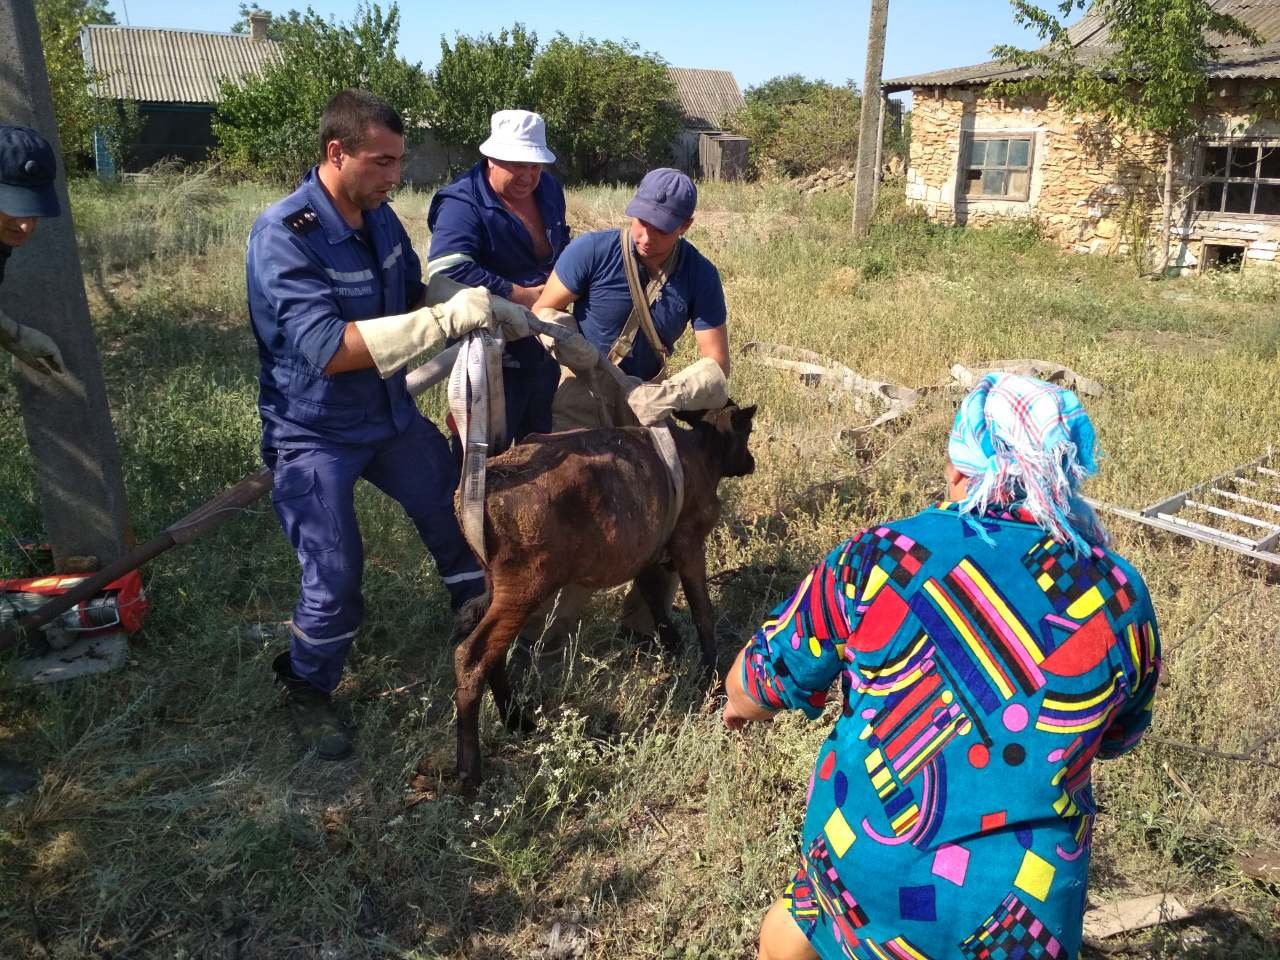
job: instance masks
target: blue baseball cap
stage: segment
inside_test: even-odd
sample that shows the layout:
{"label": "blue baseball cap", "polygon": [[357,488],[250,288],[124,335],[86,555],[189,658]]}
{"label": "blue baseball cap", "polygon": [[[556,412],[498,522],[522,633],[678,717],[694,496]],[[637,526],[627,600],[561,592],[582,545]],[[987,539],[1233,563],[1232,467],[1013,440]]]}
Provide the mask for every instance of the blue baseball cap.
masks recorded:
{"label": "blue baseball cap", "polygon": [[12,217],[51,217],[60,215],[61,209],[54,187],[57,169],[54,152],[47,140],[34,130],[22,126],[0,125],[0,212]]}
{"label": "blue baseball cap", "polygon": [[642,180],[634,197],[625,210],[626,215],[640,219],[667,233],[675,231],[693,216],[697,200],[697,190],[692,180],[682,172],[671,168],[658,168],[647,173]]}

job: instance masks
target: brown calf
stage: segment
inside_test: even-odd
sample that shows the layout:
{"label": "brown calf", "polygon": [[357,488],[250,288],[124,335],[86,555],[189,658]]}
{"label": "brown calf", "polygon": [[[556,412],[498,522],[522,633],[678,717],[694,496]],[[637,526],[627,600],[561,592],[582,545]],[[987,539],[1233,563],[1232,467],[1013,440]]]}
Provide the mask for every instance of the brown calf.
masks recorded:
{"label": "brown calf", "polygon": [[748,444],[755,407],[737,408],[732,402],[721,410],[680,416],[692,429],[671,428],[684,474],[684,500],[671,537],[663,537],[670,493],[668,473],[645,427],[624,427],[532,436],[488,464],[485,532],[487,593],[462,611],[459,634],[469,630],[455,652],[456,699],[458,719],[458,773],[465,787],[474,788],[481,780],[478,719],[484,684],[488,683],[504,723],[515,728],[524,722],[514,707],[506,669],[506,651],[535,610],[569,584],[600,590],[635,580],[658,625],[660,643],[674,651],[677,637],[668,617],[659,563],[667,559],[678,573],[701,641],[703,669],[715,668],[713,614],[706,583],[705,540],[721,515],[717,489],[721,477],[747,475],[755,469]]}

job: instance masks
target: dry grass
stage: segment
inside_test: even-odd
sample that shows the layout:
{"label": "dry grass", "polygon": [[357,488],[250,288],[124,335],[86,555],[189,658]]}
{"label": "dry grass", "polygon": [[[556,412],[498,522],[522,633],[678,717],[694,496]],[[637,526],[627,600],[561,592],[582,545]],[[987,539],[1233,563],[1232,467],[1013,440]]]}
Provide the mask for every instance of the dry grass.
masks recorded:
{"label": "dry grass", "polygon": [[[491,779],[474,806],[450,792],[453,737],[447,606],[419,542],[394,505],[365,490],[358,501],[366,541],[369,620],[341,691],[361,729],[358,763],[327,766],[296,756],[267,676],[273,644],[245,626],[285,620],[295,599],[296,567],[265,504],[199,545],[170,553],[148,571],[154,611],[126,672],[57,689],[8,693],[0,707],[0,739],[43,770],[40,791],[0,814],[0,955],[19,957],[294,957],[511,958],[572,956],[549,948],[554,929],[593,957],[749,958],[760,914],[791,868],[809,764],[826,727],[789,718],[743,737],[726,736],[691,681],[693,659],[667,666],[611,641],[616,596],[599,601],[560,683],[547,692],[542,730],[520,741],[486,715],[484,742]],[[951,364],[1030,355],[1063,362],[1106,384],[1106,396],[1090,404],[1107,455],[1095,494],[1134,506],[1256,456],[1277,432],[1276,281],[1264,273],[1153,284],[1133,280],[1124,264],[1058,255],[1024,227],[970,233],[933,227],[887,206],[869,243],[849,244],[844,197],[801,198],[779,187],[707,185],[692,238],[723,270],[735,343],[765,339],[824,352],[869,377],[917,386],[944,382]],[[1098,767],[1099,823],[1091,895],[1095,901],[1167,889],[1205,909],[1195,923],[1122,942],[1121,956],[1274,958],[1280,948],[1280,900],[1233,869],[1232,853],[1280,846],[1280,790],[1274,768],[1215,759],[1161,740],[1239,751],[1280,723],[1275,679],[1280,592],[1256,565],[1116,522],[1117,543],[1146,575],[1162,622],[1168,669],[1150,742],[1128,758]],[[255,355],[243,308],[243,241],[253,215],[272,199],[264,189],[202,180],[131,191],[76,184],[73,195],[136,529],[146,536],[256,466]],[[760,404],[757,474],[725,485],[727,520],[710,547],[724,657],[819,554],[869,520],[911,513],[938,491],[951,400],[932,393],[906,424],[857,451],[833,442],[838,430],[863,420],[849,403],[735,355],[734,397]],[[0,499],[9,531],[36,535],[40,521],[12,385],[2,383]],[[572,192],[569,217],[580,230],[618,223],[627,192],[606,188]],[[424,194],[397,201],[415,238],[424,243]],[[21,555],[4,547],[0,573],[21,572]],[[423,408],[438,418],[443,397],[430,395]],[[1280,763],[1280,742],[1259,756]]]}

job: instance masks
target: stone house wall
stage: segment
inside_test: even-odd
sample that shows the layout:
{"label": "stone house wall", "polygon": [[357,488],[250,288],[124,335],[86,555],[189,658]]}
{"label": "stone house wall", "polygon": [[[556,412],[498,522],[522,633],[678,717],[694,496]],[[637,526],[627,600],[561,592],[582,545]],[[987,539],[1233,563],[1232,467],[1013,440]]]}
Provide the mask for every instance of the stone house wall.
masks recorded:
{"label": "stone house wall", "polygon": [[[1126,254],[1133,234],[1145,232],[1151,244],[1158,242],[1164,149],[1150,139],[1109,129],[1085,115],[1071,114],[1040,97],[1009,102],[986,96],[982,88],[916,88],[913,92],[913,130],[906,188],[907,201],[941,222],[979,226],[1007,218],[1035,218],[1047,236],[1072,252]],[[1280,120],[1255,118],[1267,110],[1259,104],[1263,87],[1229,80],[1215,86],[1213,104],[1202,123],[1204,136],[1187,150],[1176,176],[1173,263],[1183,269],[1195,269],[1205,260],[1206,244],[1240,248],[1246,261],[1274,261],[1280,248],[1280,216],[1195,213],[1194,197],[1202,143],[1224,143],[1239,138],[1273,138],[1280,145]],[[962,163],[968,140],[974,133],[1031,134],[1033,145],[1029,196],[1026,202],[964,196]]]}

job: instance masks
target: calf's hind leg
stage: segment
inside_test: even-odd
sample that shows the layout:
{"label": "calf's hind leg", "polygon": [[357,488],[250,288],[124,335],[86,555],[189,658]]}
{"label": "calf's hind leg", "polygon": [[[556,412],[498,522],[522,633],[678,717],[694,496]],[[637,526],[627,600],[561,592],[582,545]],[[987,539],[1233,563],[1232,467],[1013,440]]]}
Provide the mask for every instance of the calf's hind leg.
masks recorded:
{"label": "calf's hind leg", "polygon": [[523,734],[531,733],[536,729],[537,723],[521,703],[515,702],[512,692],[512,683],[509,676],[507,664],[500,660],[491,667],[487,679],[500,717],[505,726],[514,733]]}
{"label": "calf's hind leg", "polygon": [[499,711],[506,721],[511,709],[510,692],[504,676],[494,685],[494,671],[504,669],[506,652],[532,610],[532,604],[522,601],[516,602],[495,592],[492,604],[470,635],[456,648],[454,657],[457,716],[457,770],[464,789],[471,792],[481,783],[481,762],[479,740],[479,713],[486,680],[493,688]]}
{"label": "calf's hind leg", "polygon": [[670,587],[672,576],[669,569],[660,564],[655,564],[638,573],[634,583],[634,588],[647,607],[656,627],[659,644],[664,654],[674,658],[679,652],[679,635],[670,619]]}

